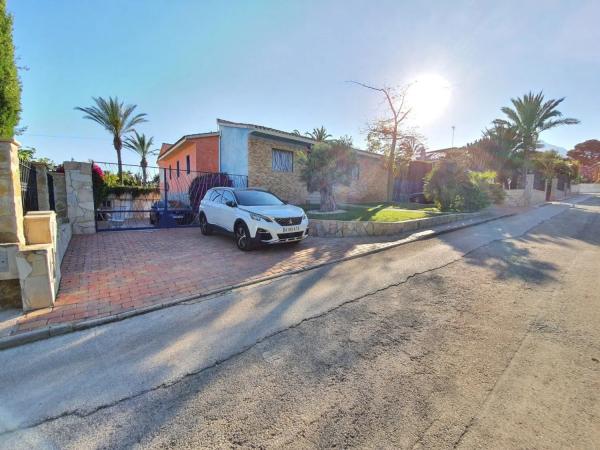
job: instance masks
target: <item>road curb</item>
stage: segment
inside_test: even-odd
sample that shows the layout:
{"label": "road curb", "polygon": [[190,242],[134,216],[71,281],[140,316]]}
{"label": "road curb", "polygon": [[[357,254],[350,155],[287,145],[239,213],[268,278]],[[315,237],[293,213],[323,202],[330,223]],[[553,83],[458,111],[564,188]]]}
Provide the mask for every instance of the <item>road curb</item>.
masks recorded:
{"label": "road curb", "polygon": [[207,300],[217,295],[237,289],[284,277],[301,273],[329,265],[351,260],[381,252],[407,244],[436,237],[451,232],[513,216],[517,214],[513,212],[485,218],[468,223],[459,224],[456,226],[438,230],[426,230],[414,233],[405,238],[392,242],[388,245],[356,254],[321,263],[306,266],[287,272],[259,278],[217,289],[201,294],[181,298],[120,313],[115,315],[62,324],[53,325],[30,331],[0,338],[0,351],[72,332],[80,331],[156,311],[187,302]]}

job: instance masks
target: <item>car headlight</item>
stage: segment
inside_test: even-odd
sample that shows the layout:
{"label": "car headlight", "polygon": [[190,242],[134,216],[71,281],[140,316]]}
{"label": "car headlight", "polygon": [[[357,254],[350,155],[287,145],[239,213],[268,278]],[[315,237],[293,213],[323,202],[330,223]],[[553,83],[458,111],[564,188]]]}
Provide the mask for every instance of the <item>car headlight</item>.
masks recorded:
{"label": "car headlight", "polygon": [[251,220],[252,219],[258,221],[272,222],[273,221],[269,218],[268,217],[253,213],[250,213]]}
{"label": "car headlight", "polygon": [[307,220],[307,216],[304,212],[302,216],[302,220],[303,222],[306,218]]}

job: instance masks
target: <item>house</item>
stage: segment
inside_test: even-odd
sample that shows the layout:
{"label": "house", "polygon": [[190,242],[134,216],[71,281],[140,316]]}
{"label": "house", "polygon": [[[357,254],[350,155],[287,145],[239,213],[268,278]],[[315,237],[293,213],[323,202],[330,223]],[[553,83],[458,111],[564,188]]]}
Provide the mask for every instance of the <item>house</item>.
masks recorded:
{"label": "house", "polygon": [[458,147],[453,147],[449,148],[445,148],[436,150],[432,150],[428,151],[423,150],[420,154],[416,159],[422,161],[434,161],[439,160],[445,158],[449,154],[455,152],[460,152],[465,147],[456,148]]}
{"label": "house", "polygon": [[[300,204],[310,201],[318,201],[318,193],[309,193],[304,182],[300,178],[300,170],[298,159],[300,153],[309,151],[316,141],[306,137],[258,125],[234,122],[217,119],[218,131],[183,136],[174,144],[163,144],[158,157],[158,165],[161,169],[161,182],[167,176],[170,196],[180,193],[182,201],[193,179],[205,172],[218,172],[227,174],[234,186],[245,184],[249,187],[255,187],[267,189],[289,202]],[[386,199],[387,172],[383,156],[357,149],[358,159],[358,166],[350,186],[338,186],[336,196],[339,202],[358,202],[381,201]]]}

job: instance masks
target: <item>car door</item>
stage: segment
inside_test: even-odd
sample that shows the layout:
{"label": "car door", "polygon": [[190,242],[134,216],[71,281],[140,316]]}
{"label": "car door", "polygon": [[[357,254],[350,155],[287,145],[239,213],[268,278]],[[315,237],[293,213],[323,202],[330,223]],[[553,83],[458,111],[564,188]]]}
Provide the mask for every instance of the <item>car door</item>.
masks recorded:
{"label": "car door", "polygon": [[236,208],[229,206],[225,203],[230,202],[236,203],[234,196],[232,192],[224,189],[221,199],[221,220],[222,224],[220,226],[229,231],[233,231],[233,226],[236,216]]}
{"label": "car door", "polygon": [[210,195],[207,200],[207,204],[204,210],[207,218],[208,223],[215,225],[219,225],[220,202],[221,200],[222,194],[220,190],[215,189],[211,191]]}

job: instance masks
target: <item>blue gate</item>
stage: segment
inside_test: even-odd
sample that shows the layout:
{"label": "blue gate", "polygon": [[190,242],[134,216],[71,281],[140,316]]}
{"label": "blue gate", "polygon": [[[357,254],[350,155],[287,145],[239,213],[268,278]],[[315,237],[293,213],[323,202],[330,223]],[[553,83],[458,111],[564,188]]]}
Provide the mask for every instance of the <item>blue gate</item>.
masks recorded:
{"label": "blue gate", "polygon": [[103,231],[135,230],[161,228],[190,227],[199,226],[198,209],[201,200],[209,188],[222,186],[245,188],[248,182],[247,176],[223,173],[203,172],[174,168],[122,164],[122,174],[119,178],[118,163],[94,162],[92,166],[96,230]]}

